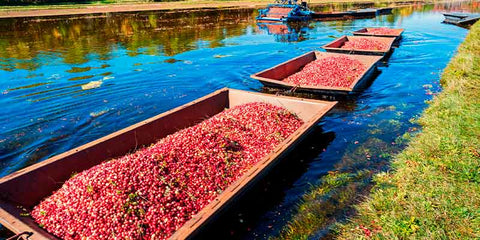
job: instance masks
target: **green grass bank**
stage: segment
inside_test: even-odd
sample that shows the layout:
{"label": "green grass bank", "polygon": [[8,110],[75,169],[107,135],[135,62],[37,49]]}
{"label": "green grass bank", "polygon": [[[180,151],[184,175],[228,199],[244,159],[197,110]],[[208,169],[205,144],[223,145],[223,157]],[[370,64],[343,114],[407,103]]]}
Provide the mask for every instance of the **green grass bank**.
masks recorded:
{"label": "green grass bank", "polygon": [[[407,148],[393,158],[391,171],[375,173],[372,177],[374,184],[372,189],[363,187],[368,197],[361,200],[352,195],[368,183],[357,180],[368,179],[364,176],[368,172],[338,173],[332,172],[322,179],[323,183],[304,196],[303,202],[299,205],[297,213],[283,230],[279,238],[284,239],[306,239],[310,236],[319,234],[317,230],[333,225],[325,216],[354,215],[342,224],[334,224],[327,236],[342,239],[480,239],[480,21],[471,27],[471,29],[465,40],[460,46],[456,55],[447,66],[442,75],[441,80],[443,91],[433,99],[418,121],[423,130],[411,139]],[[345,206],[353,203],[358,203],[353,207],[344,209],[340,212],[336,212],[328,205]],[[327,200],[322,200],[323,196],[328,196]]]}

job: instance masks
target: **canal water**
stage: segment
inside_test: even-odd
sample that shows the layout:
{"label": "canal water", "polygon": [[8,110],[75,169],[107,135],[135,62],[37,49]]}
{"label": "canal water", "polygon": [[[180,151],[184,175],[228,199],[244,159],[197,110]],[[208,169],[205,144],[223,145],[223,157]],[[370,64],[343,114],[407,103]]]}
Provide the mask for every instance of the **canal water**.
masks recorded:
{"label": "canal water", "polygon": [[[205,232],[204,236],[223,236],[231,238],[264,238],[278,234],[294,213],[302,195],[318,184],[323,184],[322,178],[328,174],[369,172],[353,184],[358,195],[368,190],[371,174],[388,169],[391,156],[403,148],[409,137],[417,132],[419,128],[415,120],[427,106],[427,102],[442,89],[439,83],[440,74],[469,30],[441,23],[443,11],[479,11],[479,2],[453,2],[433,5],[410,5],[394,9],[393,14],[364,19],[312,22],[288,25],[257,24],[255,18],[258,10],[250,9],[171,12],[116,13],[76,17],[59,17],[0,20],[0,103],[2,110],[0,116],[0,177],[8,174],[188,102],[223,87],[282,94],[293,94],[266,88],[248,76],[311,50],[321,50],[320,46],[360,28],[380,26],[405,29],[400,45],[380,68],[376,78],[362,92],[341,100],[337,107],[323,119],[314,132],[265,179]],[[352,212],[347,210],[357,199],[349,199],[344,206],[335,208],[333,195],[325,197],[318,203],[330,208],[325,225],[316,236],[322,236],[335,219],[344,219]],[[348,9],[354,5],[324,5],[313,8],[324,11]]]}

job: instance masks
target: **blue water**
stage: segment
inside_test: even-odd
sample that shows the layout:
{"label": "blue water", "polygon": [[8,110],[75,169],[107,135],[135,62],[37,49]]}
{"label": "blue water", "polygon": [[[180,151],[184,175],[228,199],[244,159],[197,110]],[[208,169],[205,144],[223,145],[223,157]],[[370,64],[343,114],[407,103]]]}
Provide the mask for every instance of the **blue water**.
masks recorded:
{"label": "blue water", "polygon": [[[304,52],[315,49],[331,40],[330,36],[338,37],[362,27],[373,26],[385,26],[405,29],[401,43],[391,56],[385,66],[379,68],[380,72],[374,82],[358,96],[350,99],[342,100],[334,110],[324,118],[321,124],[321,132],[308,139],[311,143],[290,155],[292,163],[279,174],[297,174],[297,178],[285,180],[281,177],[272,177],[271,182],[263,183],[264,190],[257,190],[259,196],[275,195],[259,208],[253,206],[262,204],[257,196],[248,196],[245,205],[228,212],[228,216],[218,222],[208,234],[215,235],[214,231],[224,227],[228,230],[220,232],[225,236],[237,236],[248,239],[263,239],[278,233],[295,212],[295,208],[301,196],[313,186],[319,183],[319,179],[330,171],[354,173],[364,169],[375,172],[389,169],[389,161],[393,155],[405,147],[402,137],[405,133],[415,134],[420,128],[415,121],[426,107],[429,100],[441,91],[439,80],[443,70],[469,31],[455,26],[442,24],[443,17],[440,10],[433,11],[431,6],[423,6],[421,11],[404,8],[395,10],[393,16],[385,16],[374,19],[349,21],[319,22],[311,24],[308,33],[308,40],[286,47],[281,51],[290,52]],[[327,219],[342,219],[348,210],[337,209],[338,215],[326,216]],[[327,138],[333,134],[335,139],[327,141],[327,146],[318,143],[320,138]],[[282,188],[270,190],[276,181],[286,185]],[[263,56],[263,60],[268,62],[269,57]],[[323,202],[319,200],[318,204],[329,201],[328,197]],[[326,232],[320,232],[316,237],[322,236]],[[302,165],[295,170],[294,164]],[[308,151],[313,152],[313,156],[308,156]],[[260,214],[251,212],[260,210]],[[300,170],[301,174],[293,173]]]}
{"label": "blue water", "polygon": [[[214,11],[207,13],[187,13],[176,19],[169,19],[166,13],[114,14],[90,18],[69,19],[65,18],[43,20],[33,19],[0,20],[0,103],[2,110],[0,117],[0,177],[8,174],[193,100],[220,88],[227,87],[256,91],[266,91],[261,84],[249,77],[249,75],[320,47],[333,39],[363,27],[382,26],[405,29],[400,46],[394,52],[371,85],[357,96],[343,101],[321,121],[319,137],[331,133],[335,137],[323,151],[313,150],[301,171],[285,185],[277,199],[245,226],[249,231],[242,231],[241,236],[261,238],[277,232],[291,213],[300,196],[323,175],[333,169],[363,168],[349,157],[360,147],[368,149],[377,145],[364,145],[374,139],[394,148],[397,137],[418,127],[412,120],[419,115],[433,96],[441,90],[439,83],[440,74],[467,34],[467,29],[440,23],[444,19],[440,12],[450,8],[472,8],[470,3],[445,5],[413,6],[395,9],[393,15],[345,21],[315,22],[289,28],[292,34],[280,35],[255,24],[255,10]],[[238,218],[234,216],[229,219],[234,223]]]}

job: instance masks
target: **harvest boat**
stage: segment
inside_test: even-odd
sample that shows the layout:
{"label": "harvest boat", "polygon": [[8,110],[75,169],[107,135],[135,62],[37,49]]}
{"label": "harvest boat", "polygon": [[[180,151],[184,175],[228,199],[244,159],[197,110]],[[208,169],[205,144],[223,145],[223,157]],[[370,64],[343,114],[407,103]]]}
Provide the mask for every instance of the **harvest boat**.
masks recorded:
{"label": "harvest boat", "polygon": [[377,14],[377,9],[369,8],[365,8],[367,9],[360,9],[351,11],[351,15],[355,18],[364,17],[375,17]]}
{"label": "harvest boat", "polygon": [[[327,52],[347,53],[350,54],[358,54],[375,55],[386,56],[391,50],[393,44],[395,40],[394,38],[384,37],[377,37],[355,36],[343,36],[338,38],[333,41],[322,46]],[[362,49],[342,48],[346,42],[350,41],[361,40],[361,39],[372,40],[380,42],[385,44],[386,48],[381,50],[368,50]]]}
{"label": "harvest boat", "polygon": [[264,102],[285,108],[298,116],[304,123],[269,154],[257,163],[175,232],[171,239],[184,239],[192,236],[213,219],[259,179],[305,136],[337,102],[331,102],[276,96],[271,95],[224,88],[179,107],[156,116],[64,153],[18,171],[0,179],[0,223],[17,234],[22,233],[30,235],[28,239],[58,239],[37,225],[28,214],[32,207],[61,187],[64,182],[71,178],[72,173],[81,172],[110,159],[125,155],[140,146],[148,145],[168,135],[201,122],[207,117],[215,115],[225,109],[252,102]]}
{"label": "harvest boat", "polygon": [[311,14],[314,13],[308,9],[306,2],[301,2],[301,4],[297,4],[297,0],[277,0],[275,4],[270,4],[264,9],[259,9],[259,14],[256,19],[260,22],[281,22],[302,21],[306,21],[311,19]]}
{"label": "harvest boat", "polygon": [[353,32],[353,35],[358,36],[363,36],[382,37],[391,37],[395,38],[395,41],[399,41],[402,37],[402,32],[403,34],[404,29],[389,29],[391,28],[387,29],[392,32],[388,33],[380,33],[376,32],[376,30],[380,30],[383,28],[363,28],[359,30]]}
{"label": "harvest boat", "polygon": [[352,18],[353,18],[352,13],[352,11],[344,11],[342,12],[316,12],[312,13],[312,18],[315,19],[325,20],[332,19]]}
{"label": "harvest boat", "polygon": [[[374,74],[378,61],[383,57],[379,56],[355,55],[350,55],[335,53],[313,51],[292,59],[273,67],[252,75],[251,77],[260,81],[264,86],[286,89],[295,89],[295,91],[325,94],[332,95],[347,95],[365,86],[368,81]],[[285,82],[284,79],[300,71],[307,64],[318,59],[326,58],[332,56],[348,56],[361,62],[367,67],[348,87],[337,87],[319,86],[297,85]]]}
{"label": "harvest boat", "polygon": [[479,20],[480,18],[480,14],[460,13],[443,13],[443,14],[445,18],[444,23],[458,25],[467,25],[472,24]]}
{"label": "harvest boat", "polygon": [[386,7],[382,8],[378,8],[377,11],[377,15],[387,15],[392,13],[393,8],[389,7]]}

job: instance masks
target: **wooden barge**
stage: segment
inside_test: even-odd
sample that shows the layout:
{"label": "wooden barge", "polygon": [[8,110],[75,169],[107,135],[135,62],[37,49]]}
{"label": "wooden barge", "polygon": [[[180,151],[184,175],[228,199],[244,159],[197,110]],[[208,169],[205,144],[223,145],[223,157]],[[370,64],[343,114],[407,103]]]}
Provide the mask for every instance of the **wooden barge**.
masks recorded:
{"label": "wooden barge", "polygon": [[460,13],[443,13],[445,20],[442,22],[449,24],[460,25],[460,26],[473,24],[474,23],[480,19],[480,14]]}
{"label": "wooden barge", "polygon": [[124,155],[134,150],[139,146],[148,145],[160,139],[181,129],[195,125],[203,120],[220,112],[226,108],[251,102],[266,102],[283,107],[294,113],[303,120],[304,124],[286,139],[271,153],[260,161],[191,219],[175,232],[171,239],[184,239],[192,237],[217,216],[236,199],[264,175],[310,131],[319,121],[337,102],[332,102],[277,96],[224,88],[186,104],[138,123],[99,139],[18,171],[0,179],[0,223],[17,234],[22,233],[29,235],[28,239],[58,239],[37,225],[28,213],[35,205],[61,187],[63,183],[71,177],[72,173],[83,171],[101,163],[106,160]]}
{"label": "wooden barge", "polygon": [[390,37],[395,38],[396,43],[397,42],[402,38],[402,34],[404,31],[404,29],[389,29],[393,31],[392,32],[391,34],[379,34],[371,31],[379,28],[362,28],[362,29],[352,32],[354,36],[362,36],[381,37]]}
{"label": "wooden barge", "polygon": [[[333,41],[322,46],[327,52],[332,52],[352,54],[356,54],[375,55],[385,56],[392,50],[392,46],[396,38],[384,37],[378,37],[356,36],[343,36],[338,38]],[[371,39],[382,42],[387,44],[388,48],[384,50],[373,50],[353,49],[341,48],[346,42],[354,39],[358,39],[363,38]]]}
{"label": "wooden barge", "polygon": [[344,54],[313,51],[292,59],[273,67],[255,74],[251,75],[251,77],[260,81],[264,86],[285,89],[295,89],[295,91],[332,95],[347,95],[365,86],[369,79],[371,79],[376,69],[377,63],[383,57],[379,56],[355,55],[347,55],[350,57],[358,60],[366,65],[366,70],[356,79],[352,83],[349,87],[337,87],[300,85],[300,86],[284,82],[283,79],[299,71],[307,64],[315,60],[333,56],[346,55]]}
{"label": "wooden barge", "polygon": [[342,12],[315,12],[311,14],[312,18],[315,19],[323,20],[328,19],[337,19],[346,18],[350,17],[353,18],[353,16],[351,16],[351,11],[346,11]]}
{"label": "wooden barge", "polygon": [[360,9],[351,11],[351,13],[354,18],[369,17],[375,17],[377,14],[377,9],[369,8],[365,8],[367,9]]}

